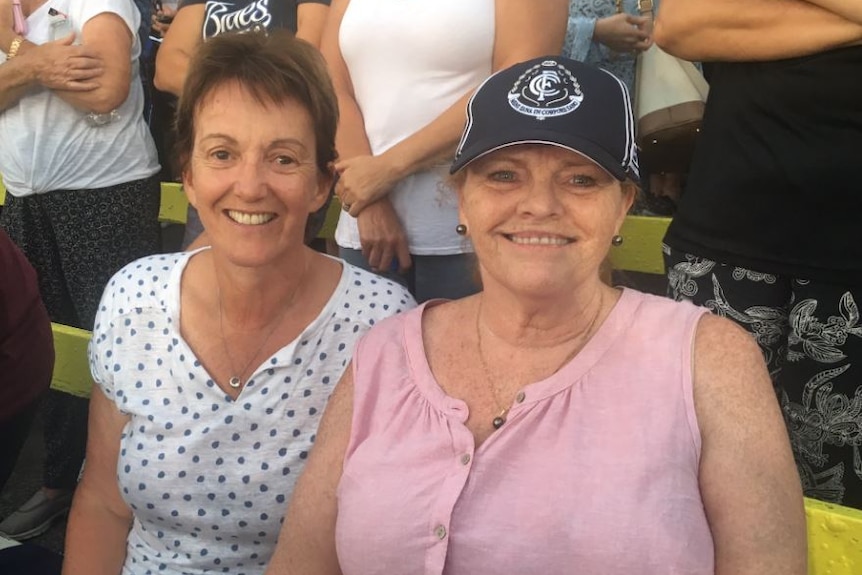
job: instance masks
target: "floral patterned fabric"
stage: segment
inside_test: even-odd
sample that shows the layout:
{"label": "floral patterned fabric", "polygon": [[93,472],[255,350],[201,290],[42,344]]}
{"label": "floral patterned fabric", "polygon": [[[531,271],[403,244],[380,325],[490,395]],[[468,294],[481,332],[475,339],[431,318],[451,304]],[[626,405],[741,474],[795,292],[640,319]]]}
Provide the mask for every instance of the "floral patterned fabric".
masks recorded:
{"label": "floral patterned fabric", "polygon": [[[564,56],[598,66],[611,72],[625,82],[631,94],[633,94],[635,72],[636,54],[614,52],[605,46],[593,41],[593,36],[596,20],[611,16],[617,13],[615,0],[570,0],[567,32],[563,49]],[[639,14],[636,0],[622,0],[622,11],[635,15]]]}
{"label": "floral patterned fabric", "polygon": [[688,254],[664,246],[670,296],[677,300],[687,300],[706,307],[714,313],[732,320],[751,332],[763,352],[785,419],[805,496],[862,509],[862,325],[857,301],[862,300],[862,289],[754,271]]}

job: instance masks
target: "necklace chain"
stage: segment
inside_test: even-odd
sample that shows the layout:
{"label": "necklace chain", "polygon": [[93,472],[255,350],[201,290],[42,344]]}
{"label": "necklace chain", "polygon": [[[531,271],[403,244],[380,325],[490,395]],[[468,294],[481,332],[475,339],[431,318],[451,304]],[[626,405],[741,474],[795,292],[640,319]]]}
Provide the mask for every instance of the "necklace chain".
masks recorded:
{"label": "necklace chain", "polygon": [[243,377],[256,358],[257,358],[281,323],[295,296],[285,305],[277,320],[273,324],[263,341],[242,369],[237,373],[235,367],[235,363],[232,356],[224,334],[223,319],[223,311],[222,300],[219,289],[217,293],[218,301],[220,334],[225,352],[231,367],[233,374],[229,379],[227,384],[234,389],[238,389],[243,386]]}
{"label": "necklace chain", "polygon": [[[509,408],[502,407],[498,399],[497,392],[484,354],[482,339],[482,332],[480,326],[480,319],[482,307],[482,300],[480,296],[476,317],[477,346],[479,358],[489,390],[497,407],[500,411],[498,415],[492,420],[492,426],[496,430],[505,424]],[[592,332],[600,314],[600,312],[594,316],[586,330],[578,337],[578,343],[574,348],[553,371],[552,374],[560,370],[583,348],[583,344]]]}

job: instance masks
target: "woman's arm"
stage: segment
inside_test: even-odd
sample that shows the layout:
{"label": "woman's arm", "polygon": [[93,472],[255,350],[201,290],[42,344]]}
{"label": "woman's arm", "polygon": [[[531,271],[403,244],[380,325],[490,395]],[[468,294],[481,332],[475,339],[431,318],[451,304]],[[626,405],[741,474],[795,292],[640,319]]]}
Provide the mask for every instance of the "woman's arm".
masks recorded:
{"label": "woman's arm", "polygon": [[339,122],[336,137],[336,146],[340,157],[345,158],[371,154],[371,149],[365,132],[363,119],[354,95],[351,78],[341,53],[339,41],[340,25],[351,0],[333,0],[323,29],[320,49],[326,61],[338,102],[339,110]]}
{"label": "woman's arm", "polygon": [[808,55],[862,41],[862,26],[805,0],[662,0],[662,6],[658,13],[654,31],[655,41],[668,52],[687,60],[698,61],[767,61]]}
{"label": "woman's arm", "polygon": [[115,13],[103,12],[85,22],[81,34],[81,44],[90,49],[95,56],[101,60],[103,67],[102,73],[98,79],[99,87],[89,91],[79,91],[63,89],[54,89],[55,93],[66,102],[79,109],[97,113],[108,113],[122,105],[128,96],[131,78],[131,51],[135,30],[131,30],[124,20]]}
{"label": "woman's arm", "polygon": [[[324,28],[321,41],[321,51],[326,61],[337,97],[339,109],[339,122],[336,137],[336,145],[340,159],[372,155],[364,126],[364,120],[355,98],[349,72],[343,60],[338,39],[341,22],[350,0],[333,0]],[[363,254],[373,270],[389,270],[393,258],[397,258],[399,269],[403,271],[412,266],[405,231],[388,199],[384,198],[363,211],[357,219]],[[339,182],[336,186],[336,193],[340,198],[343,194],[343,185]]]}
{"label": "woman's arm", "polygon": [[0,49],[9,54],[13,43],[18,44],[17,55],[12,59],[7,59],[0,68],[0,112],[17,103],[26,91],[33,86],[41,86],[49,89],[84,92],[92,92],[100,87],[99,79],[103,71],[103,64],[95,52],[90,47],[72,46],[76,36],[70,33],[67,37],[40,45],[36,45],[20,37],[13,29],[13,16],[11,0],[0,0]]}
{"label": "woman's arm", "polygon": [[856,23],[862,25],[862,3],[857,0],[805,0],[813,4],[834,13],[848,20]]}
{"label": "woman's arm", "polygon": [[192,4],[181,7],[167,31],[157,53],[154,83],[159,90],[178,96],[181,94],[191,58],[201,41],[205,12],[205,4]]}
{"label": "woman's arm", "polygon": [[[351,206],[350,214],[356,216],[367,206],[389,192],[396,182],[413,173],[451,159],[464,125],[467,101],[472,94],[472,89],[426,126],[378,156],[363,156],[345,159],[335,165],[341,177],[342,196]],[[492,69],[496,71],[537,56],[560,54],[565,36],[568,8],[567,0],[533,0],[527,3],[520,0],[495,0],[495,34]]]}
{"label": "woman's arm", "polygon": [[315,444],[306,466],[295,487],[275,552],[265,575],[341,575],[335,548],[335,530],[337,514],[336,492],[342,473],[343,462],[349,441],[353,410],[352,362],[346,370],[328,403],[320,424]]}
{"label": "woman's arm", "polygon": [[315,2],[304,2],[297,5],[297,28],[296,37],[306,41],[316,47],[320,46],[323,29],[329,9],[329,5]]}
{"label": "woman's arm", "polygon": [[83,477],[76,490],[67,526],[63,575],[116,575],[121,572],[126,552],[126,541],[132,520],[132,514],[121,496],[117,480],[117,463],[119,454],[121,434],[128,420],[105,395],[98,387],[94,386],[90,401],[86,458]]}
{"label": "woman's arm", "polygon": [[22,44],[17,56],[0,66],[0,112],[16,104],[28,89],[34,86],[42,86],[49,89],[84,92],[96,90],[99,86],[99,78],[103,70],[101,61],[90,48],[81,46],[71,46],[75,36],[71,34],[65,38],[37,46],[26,42]]}
{"label": "woman's arm", "polygon": [[760,350],[750,335],[741,328],[722,318],[706,314],[701,320],[697,330],[694,354],[694,399],[702,440],[700,484],[703,501],[715,544],[715,575],[802,575],[806,573],[806,527],[801,486],[791,452],[786,429]]}

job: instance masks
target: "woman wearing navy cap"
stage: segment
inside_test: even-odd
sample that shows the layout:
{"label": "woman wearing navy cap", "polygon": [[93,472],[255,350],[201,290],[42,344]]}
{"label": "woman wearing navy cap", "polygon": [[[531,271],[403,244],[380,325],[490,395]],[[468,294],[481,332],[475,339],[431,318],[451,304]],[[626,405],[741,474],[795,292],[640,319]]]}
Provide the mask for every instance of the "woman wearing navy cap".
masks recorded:
{"label": "woman wearing navy cap", "polygon": [[757,346],[741,329],[694,306],[603,284],[598,273],[632,202],[638,175],[630,102],[621,82],[607,71],[551,55],[506,69],[487,80],[469,102],[467,125],[451,170],[459,201],[459,232],[473,239],[484,289],[477,295],[451,302],[435,301],[376,325],[358,344],[353,361],[328,405],[309,464],[297,487],[269,573],[330,575],[522,573],[802,575],[806,570],[805,522],[800,488],[775,396]]}

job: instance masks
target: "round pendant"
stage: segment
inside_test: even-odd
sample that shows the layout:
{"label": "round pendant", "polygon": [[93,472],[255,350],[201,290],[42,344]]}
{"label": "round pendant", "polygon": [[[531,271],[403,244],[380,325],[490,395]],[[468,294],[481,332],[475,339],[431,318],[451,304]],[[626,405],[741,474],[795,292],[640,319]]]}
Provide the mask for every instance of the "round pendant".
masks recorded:
{"label": "round pendant", "polygon": [[504,417],[500,416],[494,418],[492,422],[494,429],[499,429],[505,422],[506,421]]}
{"label": "round pendant", "polygon": [[230,378],[228,383],[230,387],[235,389],[239,388],[242,384],[242,383],[239,377],[235,376],[234,376]]}

